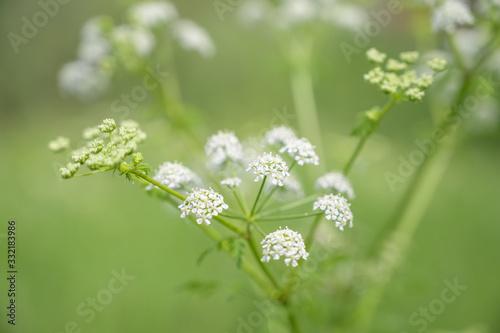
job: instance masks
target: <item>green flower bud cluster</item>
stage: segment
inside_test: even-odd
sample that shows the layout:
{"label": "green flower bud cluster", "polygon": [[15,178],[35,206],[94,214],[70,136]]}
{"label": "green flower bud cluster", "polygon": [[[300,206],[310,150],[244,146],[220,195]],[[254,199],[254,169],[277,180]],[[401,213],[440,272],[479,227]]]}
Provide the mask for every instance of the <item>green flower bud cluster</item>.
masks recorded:
{"label": "green flower bud cluster", "polygon": [[[133,121],[122,121],[118,130],[114,119],[105,119],[100,125],[90,128],[85,129],[83,132],[84,145],[78,149],[71,152],[71,158],[72,162],[59,170],[62,177],[66,179],[74,176],[81,166],[85,165],[89,169],[93,171],[98,171],[117,170],[128,156],[133,154],[132,160],[135,166],[142,164],[147,165],[142,162],[143,158],[141,153],[137,152],[137,145],[145,140],[146,134],[139,128],[137,123]],[[60,137],[49,143],[49,148],[54,151],[62,151],[69,148],[69,140],[65,138]],[[143,168],[148,170],[148,167]]]}
{"label": "green flower bud cluster", "polygon": [[[370,83],[376,85],[385,93],[398,100],[420,101],[425,96],[425,90],[429,88],[433,83],[435,74],[442,71],[446,68],[446,60],[438,58],[433,59],[428,62],[429,67],[434,70],[434,75],[424,74],[418,76],[414,70],[409,67],[419,59],[419,52],[404,52],[400,54],[399,60],[390,58],[386,61],[387,55],[373,48],[366,52],[367,59],[376,65],[374,68],[364,75],[364,79]],[[385,62],[385,69],[382,67]]]}

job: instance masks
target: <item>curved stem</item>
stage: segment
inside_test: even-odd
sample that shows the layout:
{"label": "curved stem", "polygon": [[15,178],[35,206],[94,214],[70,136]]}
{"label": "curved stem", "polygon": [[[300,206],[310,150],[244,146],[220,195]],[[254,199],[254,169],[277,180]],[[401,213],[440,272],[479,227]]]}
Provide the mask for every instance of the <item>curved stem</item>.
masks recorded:
{"label": "curved stem", "polygon": [[261,268],[262,270],[272,283],[275,288],[279,290],[280,289],[278,284],[268,269],[266,265],[262,262],[259,254],[254,242],[253,241],[250,237],[247,237],[247,242],[252,253],[255,259]]}
{"label": "curved stem", "polygon": [[262,215],[262,217],[265,217],[278,213],[295,208],[315,200],[319,197],[316,193],[312,195],[307,197],[285,205],[276,209],[268,211],[267,211],[265,215]]}
{"label": "curved stem", "polygon": [[318,215],[314,220],[311,226],[307,236],[305,244],[310,248],[312,246],[314,238],[314,234],[316,229],[320,222],[322,217],[321,215]]}

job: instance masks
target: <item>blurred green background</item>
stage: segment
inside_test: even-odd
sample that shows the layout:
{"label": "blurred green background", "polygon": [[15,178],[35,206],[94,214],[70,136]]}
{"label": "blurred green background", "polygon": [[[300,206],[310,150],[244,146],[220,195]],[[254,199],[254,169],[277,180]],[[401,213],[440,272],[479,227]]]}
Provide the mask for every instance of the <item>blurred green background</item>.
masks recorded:
{"label": "blurred green background", "polygon": [[[164,203],[149,197],[122,177],[105,174],[65,181],[61,181],[55,169],[65,161],[47,150],[47,143],[59,135],[68,136],[77,143],[80,130],[113,115],[109,105],[124,92],[129,92],[138,82],[131,79],[114,86],[106,96],[93,103],[81,103],[60,97],[57,86],[57,73],[61,65],[75,57],[81,24],[94,15],[109,14],[118,21],[132,1],[70,1],[15,55],[6,36],[11,31],[20,33],[22,16],[29,16],[40,9],[35,1],[1,1],[0,6],[0,28],[3,37],[0,55],[0,94],[1,208],[0,235],[2,278],[5,272],[7,219],[16,219],[18,231],[18,309],[16,326],[7,325],[5,313],[7,283],[3,277],[0,284],[0,332],[47,333],[64,332],[66,323],[74,320],[84,332],[235,332],[239,323],[238,318],[246,318],[255,309],[251,293],[231,292],[246,284],[245,277],[223,253],[214,253],[200,266],[195,265],[199,254],[211,245],[210,241],[192,225],[178,218],[179,213]],[[439,296],[446,280],[457,279],[469,288],[429,325],[429,329],[460,329],[479,323],[486,323],[493,332],[500,332],[500,265],[500,205],[500,136],[498,131],[468,138],[457,151],[414,238],[410,255],[394,277],[375,317],[372,332],[417,332],[408,322],[409,315]],[[217,55],[209,60],[178,50],[177,68],[184,99],[201,112],[202,137],[228,127],[243,139],[269,127],[278,110],[294,111],[288,80],[288,69],[274,40],[265,29],[248,29],[237,24],[233,13],[227,12],[223,21],[218,18],[211,1],[173,0],[181,13],[207,28],[216,43]],[[432,128],[427,103],[398,106],[383,122],[378,132],[368,144],[350,177],[357,193],[354,203],[355,228],[343,232],[363,251],[389,217],[402,194],[405,186],[391,192],[383,176],[387,170],[395,172],[399,155],[407,156],[415,147],[413,140],[425,138]],[[340,41],[352,42],[353,34],[332,29],[315,47],[314,75],[317,99],[329,168],[341,168],[356,142],[348,137],[357,113],[384,102],[383,96],[362,81],[362,75],[369,67],[362,55],[356,55],[348,65],[339,48]],[[154,169],[162,161],[177,160],[195,168],[200,160],[184,148],[185,144],[163,128],[165,120],[147,111],[151,103],[148,99],[129,116],[140,122],[149,137],[141,150]],[[115,269],[136,277],[88,324],[75,312],[79,304],[108,286]],[[396,17],[370,44],[393,54],[416,47],[411,31],[409,11]],[[206,298],[184,291],[181,286],[190,281],[218,281],[221,290]]]}

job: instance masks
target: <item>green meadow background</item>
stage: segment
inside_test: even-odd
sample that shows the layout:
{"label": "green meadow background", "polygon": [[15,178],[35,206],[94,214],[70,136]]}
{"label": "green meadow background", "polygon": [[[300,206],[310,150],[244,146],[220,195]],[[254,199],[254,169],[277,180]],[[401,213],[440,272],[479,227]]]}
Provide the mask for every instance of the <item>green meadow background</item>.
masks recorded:
{"label": "green meadow background", "polygon": [[[46,143],[59,135],[69,136],[76,143],[83,128],[113,116],[111,102],[141,82],[132,78],[119,81],[108,94],[92,103],[83,103],[60,97],[57,85],[57,73],[62,64],[75,58],[80,28],[87,19],[98,14],[112,15],[118,23],[132,1],[70,1],[16,54],[6,37],[8,32],[20,33],[23,16],[31,17],[40,8],[36,1],[4,1],[0,2],[0,154],[1,158],[0,189],[0,332],[45,333],[73,332],[72,321],[84,332],[237,332],[240,321],[256,310],[246,278],[223,253],[210,254],[201,266],[196,265],[199,254],[211,246],[210,241],[194,226],[179,218],[179,212],[143,192],[139,186],[110,173],[62,181],[56,169],[65,159],[50,152]],[[492,132],[467,138],[453,156],[416,234],[409,255],[394,277],[376,313],[371,332],[418,332],[408,321],[409,316],[440,296],[445,280],[457,280],[468,287],[426,330],[458,330],[478,324],[486,324],[492,332],[500,332],[500,205],[500,134],[498,128]],[[248,29],[236,23],[234,12],[227,12],[221,21],[210,1],[175,0],[180,13],[207,28],[216,43],[217,55],[209,60],[176,49],[177,69],[184,100],[199,113],[200,136],[205,137],[221,129],[232,129],[242,139],[254,136],[275,123],[278,112],[295,115],[288,82],[289,70],[271,33],[262,28]],[[361,256],[389,218],[408,182],[391,191],[384,177],[386,171],[396,172],[400,155],[406,157],[416,148],[414,139],[425,139],[432,129],[431,115],[425,102],[402,105],[392,110],[363,152],[350,177],[357,194],[352,206],[356,227],[343,232],[358,246],[357,253]],[[342,168],[356,141],[348,136],[358,112],[383,103],[385,98],[361,78],[370,67],[361,53],[347,63],[339,47],[341,42],[352,43],[353,33],[333,29],[324,32],[315,47],[314,80],[326,155],[322,159],[329,169]],[[140,150],[154,169],[163,161],[178,160],[199,171],[204,163],[203,157],[193,155],[178,136],[169,129],[163,117],[150,111],[153,105],[151,96],[131,112],[130,118],[140,122],[149,137]],[[393,54],[417,47],[411,29],[410,11],[399,14],[370,44]],[[7,324],[6,235],[8,219],[17,221],[17,322],[15,328]],[[76,311],[80,304],[107,288],[115,270],[135,277],[88,324]],[[215,289],[199,295],[186,289],[198,283],[207,283]],[[300,228],[300,222],[292,221],[288,226]],[[429,34],[429,46],[434,46],[435,38]],[[255,332],[268,332],[265,325]],[[291,127],[296,119],[289,118]]]}

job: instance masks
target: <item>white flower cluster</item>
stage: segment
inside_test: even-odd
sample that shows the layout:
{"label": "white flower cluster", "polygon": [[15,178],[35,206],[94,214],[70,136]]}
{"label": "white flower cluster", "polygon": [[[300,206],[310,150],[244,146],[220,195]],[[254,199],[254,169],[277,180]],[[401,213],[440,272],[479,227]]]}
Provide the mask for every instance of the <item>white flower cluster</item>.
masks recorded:
{"label": "white flower cluster", "polygon": [[283,181],[291,175],[288,171],[288,167],[283,159],[278,155],[274,155],[274,157],[272,153],[265,153],[259,156],[255,161],[250,164],[246,171],[253,170],[253,172],[256,176],[255,181],[256,182],[266,177],[270,179],[274,185],[283,186]]}
{"label": "white flower cluster", "polygon": [[345,175],[340,172],[330,172],[318,178],[316,182],[316,188],[329,191],[333,190],[339,193],[346,195],[351,200],[355,198],[355,194],[350,182]]}
{"label": "white flower cluster", "polygon": [[173,31],[174,36],[178,41],[181,47],[186,50],[198,52],[202,56],[206,58],[212,57],[215,53],[215,46],[211,38],[205,29],[204,29],[191,20],[184,19],[174,22]]}
{"label": "white flower cluster", "polygon": [[[173,189],[181,188],[182,185],[197,184],[200,182],[198,177],[193,171],[186,167],[182,163],[174,162],[165,162],[159,166],[159,169],[152,178],[161,184]],[[146,188],[146,190],[151,190],[157,187],[150,183]]]}
{"label": "white flower cluster", "polygon": [[186,200],[180,205],[178,207],[182,212],[180,217],[184,218],[191,213],[197,216],[196,222],[199,224],[205,223],[207,225],[211,225],[210,219],[227,209],[229,205],[225,204],[223,196],[212,189],[200,189],[196,188],[187,196]]}
{"label": "white flower cluster", "polygon": [[262,262],[268,262],[272,259],[278,261],[281,257],[285,257],[284,261],[287,266],[291,263],[293,267],[299,266],[297,260],[301,259],[307,260],[309,254],[306,250],[304,242],[300,233],[290,230],[287,226],[284,230],[280,229],[266,236],[262,242],[263,253]]}
{"label": "white flower cluster", "polygon": [[340,2],[336,0],[278,0],[275,6],[264,0],[247,0],[240,5],[238,11],[238,15],[241,21],[245,23],[253,23],[263,21],[278,29],[289,29],[297,26],[319,22],[324,22],[335,25],[342,28],[354,30],[358,29],[367,21],[368,17],[367,13],[357,6]]}
{"label": "white flower cluster", "polygon": [[229,161],[239,163],[243,158],[243,147],[238,139],[233,132],[227,131],[220,131],[208,138],[207,142],[205,146],[205,151],[209,159],[209,166],[215,168],[219,167]]}
{"label": "white flower cluster", "polygon": [[347,200],[343,197],[339,195],[328,194],[324,196],[320,197],[315,201],[313,206],[313,210],[319,209],[325,212],[326,219],[331,220],[335,222],[335,226],[339,228],[340,230],[344,230],[344,226],[346,226],[349,222],[349,227],[353,227],[353,215],[350,209],[350,205]]}
{"label": "white flower cluster", "polygon": [[319,165],[319,158],[314,149],[315,147],[310,143],[308,139],[304,138],[300,138],[302,139],[297,139],[288,141],[285,146],[280,149],[280,153],[286,152],[297,161],[298,164],[302,166],[305,164],[310,164]]}
{"label": "white flower cluster", "polygon": [[84,101],[95,99],[105,93],[109,86],[112,77],[117,69],[122,67],[133,72],[144,67],[144,60],[153,53],[157,44],[157,35],[166,28],[173,38],[178,41],[179,46],[187,50],[197,52],[204,57],[209,57],[215,53],[215,46],[208,33],[194,22],[179,18],[176,7],[168,1],[154,1],[135,4],[128,9],[128,22],[115,26],[111,17],[97,16],[87,21],[82,28],[77,60],[67,63],[61,68],[58,79],[61,92],[72,96]]}
{"label": "white flower cluster", "polygon": [[223,179],[220,183],[221,185],[225,185],[231,188],[237,187],[241,185],[242,181],[239,177],[233,177],[231,178],[227,178]]}
{"label": "white flower cluster", "polygon": [[153,27],[157,26],[161,24],[165,24],[176,19],[178,16],[178,12],[174,5],[169,2],[165,1],[154,1],[150,2],[139,3],[134,5],[129,9],[129,13],[131,20],[136,22],[140,25],[147,27]]}
{"label": "white flower cluster", "polygon": [[286,145],[290,141],[297,139],[295,132],[290,128],[286,126],[282,125],[274,128],[266,132],[262,144],[263,146],[267,145],[276,146],[280,147]]}
{"label": "white flower cluster", "polygon": [[59,152],[68,149],[69,147],[70,140],[69,139],[65,137],[59,136],[54,140],[49,142],[49,149],[53,151],[54,152]]}
{"label": "white flower cluster", "polygon": [[435,9],[433,14],[432,21],[433,28],[436,32],[439,31],[444,31],[450,34],[452,34],[456,31],[458,26],[465,25],[469,25],[474,24],[474,17],[471,12],[467,4],[461,0],[445,0],[443,4]]}

